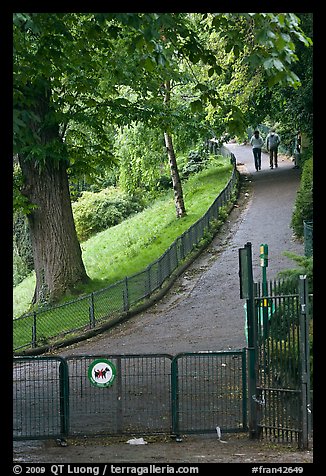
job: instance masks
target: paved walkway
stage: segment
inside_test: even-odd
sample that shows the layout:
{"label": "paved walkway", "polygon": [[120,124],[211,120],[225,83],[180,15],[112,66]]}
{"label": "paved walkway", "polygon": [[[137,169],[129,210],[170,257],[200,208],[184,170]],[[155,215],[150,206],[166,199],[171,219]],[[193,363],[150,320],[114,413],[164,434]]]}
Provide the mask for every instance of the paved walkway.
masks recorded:
{"label": "paved walkway", "polygon": [[252,241],[253,256],[256,252],[256,260],[254,260],[254,279],[261,279],[261,270],[259,264],[259,247],[261,243],[268,243],[269,250],[268,278],[272,279],[283,269],[294,267],[294,262],[283,256],[283,251],[289,251],[299,254],[303,254],[303,244],[294,239],[292,229],[290,225],[296,195],[300,182],[300,171],[293,168],[293,162],[284,158],[279,160],[279,168],[269,169],[269,157],[266,153],[262,153],[262,170],[257,172],[254,166],[252,150],[250,146],[241,146],[234,144],[229,144],[227,148],[235,154],[238,162],[244,163],[253,183],[253,195],[248,208],[244,214],[242,222],[233,240],[232,246],[242,247],[248,241]]}
{"label": "paved walkway", "polygon": [[116,353],[166,353],[175,354],[189,351],[238,349],[246,346],[244,331],[244,301],[239,298],[238,249],[244,246],[248,241],[252,242],[254,279],[261,280],[261,269],[259,263],[259,248],[261,243],[267,243],[269,247],[268,279],[274,278],[280,270],[295,267],[295,263],[281,254],[288,250],[303,255],[303,245],[293,238],[290,223],[296,194],[300,181],[300,176],[289,159],[279,159],[279,168],[270,170],[268,154],[262,154],[262,171],[255,171],[251,147],[229,144],[229,149],[234,153],[242,171],[252,183],[252,192],[246,196],[242,194],[244,200],[248,200],[248,204],[230,227],[228,234],[223,240],[217,235],[210,246],[194,264],[184,274],[165,297],[153,307],[100,336],[59,351],[61,355]]}

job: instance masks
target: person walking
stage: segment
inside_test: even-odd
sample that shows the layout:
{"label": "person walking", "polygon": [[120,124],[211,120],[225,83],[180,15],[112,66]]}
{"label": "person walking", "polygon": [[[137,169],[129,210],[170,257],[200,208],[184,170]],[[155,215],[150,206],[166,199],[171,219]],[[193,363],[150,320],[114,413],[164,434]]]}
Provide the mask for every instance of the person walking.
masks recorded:
{"label": "person walking", "polygon": [[252,149],[254,158],[254,160],[256,171],[261,170],[261,149],[264,143],[263,139],[260,137],[259,132],[258,130],[255,130],[253,135],[250,140],[250,144],[252,145]]}
{"label": "person walking", "polygon": [[301,157],[301,148],[302,142],[301,131],[299,130],[296,135],[294,139],[294,150],[293,154],[294,158],[294,168],[299,168],[300,161]]}
{"label": "person walking", "polygon": [[266,145],[268,152],[269,150],[270,158],[270,168],[273,169],[273,161],[276,168],[278,167],[278,147],[280,143],[280,138],[278,134],[276,133],[274,128],[272,128],[269,133],[266,139]]}

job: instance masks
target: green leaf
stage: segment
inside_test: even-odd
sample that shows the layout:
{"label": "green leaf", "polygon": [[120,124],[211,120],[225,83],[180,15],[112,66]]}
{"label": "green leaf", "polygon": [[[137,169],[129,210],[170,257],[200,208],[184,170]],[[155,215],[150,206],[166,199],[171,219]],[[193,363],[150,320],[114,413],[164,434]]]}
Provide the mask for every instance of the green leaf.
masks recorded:
{"label": "green leaf", "polygon": [[199,100],[197,100],[190,103],[191,112],[195,113],[196,112],[201,112],[203,110],[203,106],[201,101]]}
{"label": "green leaf", "polygon": [[278,71],[282,71],[284,70],[284,66],[282,62],[279,59],[275,58],[273,60],[273,65]]}
{"label": "green leaf", "polygon": [[153,72],[155,70],[156,64],[154,60],[150,57],[148,55],[141,63],[144,68],[149,72]]}

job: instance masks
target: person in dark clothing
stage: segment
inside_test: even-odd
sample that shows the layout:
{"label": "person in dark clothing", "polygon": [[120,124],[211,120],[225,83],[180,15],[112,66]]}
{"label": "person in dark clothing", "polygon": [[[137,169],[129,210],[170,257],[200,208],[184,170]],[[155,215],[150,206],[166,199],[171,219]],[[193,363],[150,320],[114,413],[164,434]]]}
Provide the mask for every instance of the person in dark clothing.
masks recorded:
{"label": "person in dark clothing", "polygon": [[280,143],[280,139],[279,135],[274,131],[276,130],[272,128],[266,139],[266,147],[270,154],[270,168],[273,169],[273,160],[274,162],[275,167],[278,167],[278,147]]}

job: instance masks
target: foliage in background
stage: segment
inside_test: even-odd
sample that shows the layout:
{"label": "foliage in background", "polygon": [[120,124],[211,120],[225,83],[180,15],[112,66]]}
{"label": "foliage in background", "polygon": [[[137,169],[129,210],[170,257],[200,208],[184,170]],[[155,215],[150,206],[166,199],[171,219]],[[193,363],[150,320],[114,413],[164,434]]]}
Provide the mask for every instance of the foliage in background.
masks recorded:
{"label": "foliage in background", "polygon": [[15,212],[13,218],[13,285],[15,286],[21,282],[34,268],[33,262],[32,247],[26,216],[19,212]]}
{"label": "foliage in background", "polygon": [[141,192],[143,193],[155,191],[162,175],[168,174],[168,169],[162,131],[157,128],[150,127],[144,124],[138,123],[134,123],[129,126],[126,126],[117,131],[114,144],[115,155],[119,160],[119,184],[122,189],[129,193]]}
{"label": "foliage in background", "polygon": [[284,255],[293,260],[298,266],[295,268],[290,269],[286,269],[278,273],[279,277],[286,278],[297,279],[301,275],[306,275],[308,279],[309,287],[309,292],[313,293],[313,257],[301,256],[291,252],[284,252]]}

